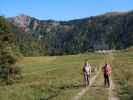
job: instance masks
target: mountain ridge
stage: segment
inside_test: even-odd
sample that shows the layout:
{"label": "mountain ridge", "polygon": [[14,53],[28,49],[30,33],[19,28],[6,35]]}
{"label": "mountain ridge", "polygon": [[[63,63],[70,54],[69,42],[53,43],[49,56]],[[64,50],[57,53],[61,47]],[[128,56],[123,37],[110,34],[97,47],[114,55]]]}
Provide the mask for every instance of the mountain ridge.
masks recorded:
{"label": "mountain ridge", "polygon": [[[34,31],[40,23],[41,24],[43,25],[46,24],[52,24],[53,26],[57,26],[61,24],[62,23],[66,24],[66,23],[70,24],[68,23],[74,22],[76,23],[77,21],[77,23],[81,21],[88,21],[89,23],[90,19],[104,16],[105,17],[111,17],[120,16],[127,15],[129,13],[133,12],[133,11],[129,11],[127,12],[112,12],[106,13],[99,15],[87,17],[82,18],[78,19],[76,19],[65,21],[48,20],[41,20],[31,16],[25,14],[21,14],[17,16],[13,17],[7,18],[9,22],[13,23],[15,26],[22,28],[27,32],[35,33],[34,32]],[[32,23],[32,27],[31,25]]]}
{"label": "mountain ridge", "polygon": [[41,41],[40,44],[42,49],[46,50],[48,54],[52,55],[57,54],[65,54],[63,53],[69,54],[78,53],[82,52],[98,50],[109,49],[123,49],[133,45],[133,11],[129,11],[129,12],[120,13],[116,12],[110,13],[106,13],[98,16],[94,16],[85,18],[72,20],[66,21],[45,20],[39,20],[33,17],[22,15],[12,19],[8,19],[10,23],[14,24],[16,27],[20,27],[22,29],[26,32],[30,33],[37,41]]}

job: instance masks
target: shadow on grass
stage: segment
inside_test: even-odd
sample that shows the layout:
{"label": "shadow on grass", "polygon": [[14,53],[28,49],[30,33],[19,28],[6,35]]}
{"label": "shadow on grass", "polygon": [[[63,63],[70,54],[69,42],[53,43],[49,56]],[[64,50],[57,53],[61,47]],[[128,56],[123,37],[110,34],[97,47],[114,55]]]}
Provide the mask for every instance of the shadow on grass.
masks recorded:
{"label": "shadow on grass", "polygon": [[58,93],[54,94],[44,98],[40,98],[39,100],[49,100],[53,98],[58,96],[59,94],[60,93],[56,94]]}
{"label": "shadow on grass", "polygon": [[59,90],[59,91],[55,93],[48,96],[49,97],[43,97],[39,99],[41,100],[49,100],[56,97],[63,91],[67,90],[76,89],[83,88],[85,86],[83,84],[80,84],[76,85],[66,85],[58,87],[57,90]]}
{"label": "shadow on grass", "polygon": [[105,88],[105,86],[103,85],[93,85],[89,87],[93,88]]}
{"label": "shadow on grass", "polygon": [[59,87],[59,89],[63,90],[72,89],[76,89],[86,87],[82,84],[77,84],[79,85],[67,85]]}

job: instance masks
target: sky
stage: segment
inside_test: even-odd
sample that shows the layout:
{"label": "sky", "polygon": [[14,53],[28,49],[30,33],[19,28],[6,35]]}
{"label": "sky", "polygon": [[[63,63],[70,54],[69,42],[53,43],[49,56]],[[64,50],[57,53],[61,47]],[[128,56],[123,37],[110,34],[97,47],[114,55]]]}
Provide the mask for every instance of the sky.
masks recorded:
{"label": "sky", "polygon": [[133,0],[0,0],[0,15],[2,15],[6,17],[10,17],[15,16],[22,14],[24,14],[43,20],[51,19],[56,20],[66,20],[77,19],[87,17],[94,16],[102,14],[109,12],[115,12],[113,11],[122,12],[129,11],[133,10]]}

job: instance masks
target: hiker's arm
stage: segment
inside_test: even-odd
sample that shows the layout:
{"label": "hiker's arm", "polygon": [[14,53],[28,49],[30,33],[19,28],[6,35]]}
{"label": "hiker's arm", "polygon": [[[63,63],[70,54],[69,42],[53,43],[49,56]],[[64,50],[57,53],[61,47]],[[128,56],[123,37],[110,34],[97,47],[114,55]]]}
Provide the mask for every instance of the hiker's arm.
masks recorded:
{"label": "hiker's arm", "polygon": [[91,65],[90,67],[90,78],[91,76]]}
{"label": "hiker's arm", "polygon": [[102,72],[104,71],[104,67],[101,68]]}
{"label": "hiker's arm", "polygon": [[110,66],[110,76],[112,72],[112,68]]}

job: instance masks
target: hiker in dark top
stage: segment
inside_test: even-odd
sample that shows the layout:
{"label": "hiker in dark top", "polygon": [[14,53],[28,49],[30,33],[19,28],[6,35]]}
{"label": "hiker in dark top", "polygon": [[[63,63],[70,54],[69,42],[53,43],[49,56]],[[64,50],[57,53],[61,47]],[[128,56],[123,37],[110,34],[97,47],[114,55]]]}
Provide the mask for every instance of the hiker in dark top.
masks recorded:
{"label": "hiker in dark top", "polygon": [[90,64],[88,64],[87,60],[83,66],[83,78],[85,85],[86,88],[88,84],[89,85],[90,85],[90,81],[91,73],[91,68]]}
{"label": "hiker in dark top", "polygon": [[109,88],[110,86],[110,81],[111,69],[110,65],[106,63],[103,67],[102,69],[103,71],[104,77],[104,81],[105,87],[107,84]]}

